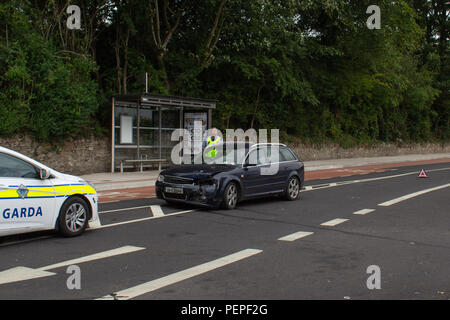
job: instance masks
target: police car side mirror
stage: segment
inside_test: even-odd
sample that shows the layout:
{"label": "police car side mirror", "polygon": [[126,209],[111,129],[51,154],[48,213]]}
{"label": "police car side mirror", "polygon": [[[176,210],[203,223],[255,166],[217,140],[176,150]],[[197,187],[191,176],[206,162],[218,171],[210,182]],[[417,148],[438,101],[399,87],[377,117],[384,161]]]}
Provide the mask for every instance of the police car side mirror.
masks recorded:
{"label": "police car side mirror", "polygon": [[41,180],[45,180],[49,178],[50,176],[50,172],[48,170],[44,169],[40,169],[40,178]]}

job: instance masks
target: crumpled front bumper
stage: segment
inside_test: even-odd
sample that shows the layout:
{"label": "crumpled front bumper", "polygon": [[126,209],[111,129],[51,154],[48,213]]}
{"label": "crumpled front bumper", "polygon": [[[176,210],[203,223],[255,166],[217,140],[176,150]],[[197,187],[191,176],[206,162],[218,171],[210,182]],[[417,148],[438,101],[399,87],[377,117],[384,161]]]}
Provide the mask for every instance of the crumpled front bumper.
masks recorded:
{"label": "crumpled front bumper", "polygon": [[[222,196],[218,192],[218,187],[214,184],[175,184],[157,181],[155,184],[155,189],[157,198],[165,200],[195,205],[211,207],[219,207],[222,201]],[[166,192],[166,187],[177,188],[183,188],[183,194],[179,194],[171,193]]]}

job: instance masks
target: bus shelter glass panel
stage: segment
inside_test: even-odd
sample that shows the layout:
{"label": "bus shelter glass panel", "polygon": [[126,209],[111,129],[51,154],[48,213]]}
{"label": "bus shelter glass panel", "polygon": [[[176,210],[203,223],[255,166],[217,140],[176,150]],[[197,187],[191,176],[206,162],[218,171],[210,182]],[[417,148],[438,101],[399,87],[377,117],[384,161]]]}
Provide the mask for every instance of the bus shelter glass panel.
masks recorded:
{"label": "bus shelter glass panel", "polygon": [[138,121],[136,105],[129,105],[127,106],[116,106],[114,114],[114,122],[115,126],[114,137],[114,142],[116,147],[115,154],[115,162],[119,164],[121,160],[135,158],[137,154],[137,121]]}
{"label": "bus shelter glass panel", "polygon": [[174,130],[179,129],[181,120],[180,117],[180,108],[166,108],[162,107],[161,110],[161,122],[162,126],[161,131],[161,156],[162,158],[170,160],[171,154],[173,148],[179,141],[178,139],[174,141],[171,140]]}
{"label": "bus shelter glass panel", "polygon": [[140,152],[140,159],[159,159],[159,147],[160,143],[159,134],[159,109],[156,107],[141,107],[140,112]]}

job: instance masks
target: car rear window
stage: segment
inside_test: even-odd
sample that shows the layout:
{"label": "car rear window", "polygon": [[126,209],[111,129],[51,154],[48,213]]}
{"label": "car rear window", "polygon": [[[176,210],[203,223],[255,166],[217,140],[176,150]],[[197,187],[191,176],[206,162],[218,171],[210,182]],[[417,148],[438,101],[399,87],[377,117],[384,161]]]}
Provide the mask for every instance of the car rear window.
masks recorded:
{"label": "car rear window", "polygon": [[289,149],[285,148],[280,148],[281,160],[282,161],[289,161],[296,160],[295,156],[293,154]]}

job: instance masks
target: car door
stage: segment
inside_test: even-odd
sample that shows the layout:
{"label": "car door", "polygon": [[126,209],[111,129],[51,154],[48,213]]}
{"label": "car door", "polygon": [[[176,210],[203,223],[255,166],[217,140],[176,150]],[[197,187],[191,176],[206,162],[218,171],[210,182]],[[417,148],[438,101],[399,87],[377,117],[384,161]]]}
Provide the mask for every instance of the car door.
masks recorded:
{"label": "car door", "polygon": [[267,192],[264,187],[266,177],[261,175],[261,165],[267,164],[267,158],[265,150],[261,148],[259,148],[250,151],[243,165],[243,176],[241,179],[243,183],[245,191],[245,196],[252,196],[260,194]]}
{"label": "car door", "polygon": [[263,147],[266,153],[266,163],[260,164],[261,170],[261,174],[263,177],[264,189],[268,192],[281,192],[284,188],[285,162],[284,164],[283,159],[280,155],[280,150],[279,146],[275,145],[268,145]]}
{"label": "car door", "polygon": [[23,160],[9,154],[0,152],[0,235],[30,231],[48,229],[52,228],[51,223],[53,219],[55,211],[55,194],[53,185],[49,179],[41,180],[39,176],[38,169],[33,165]]}

